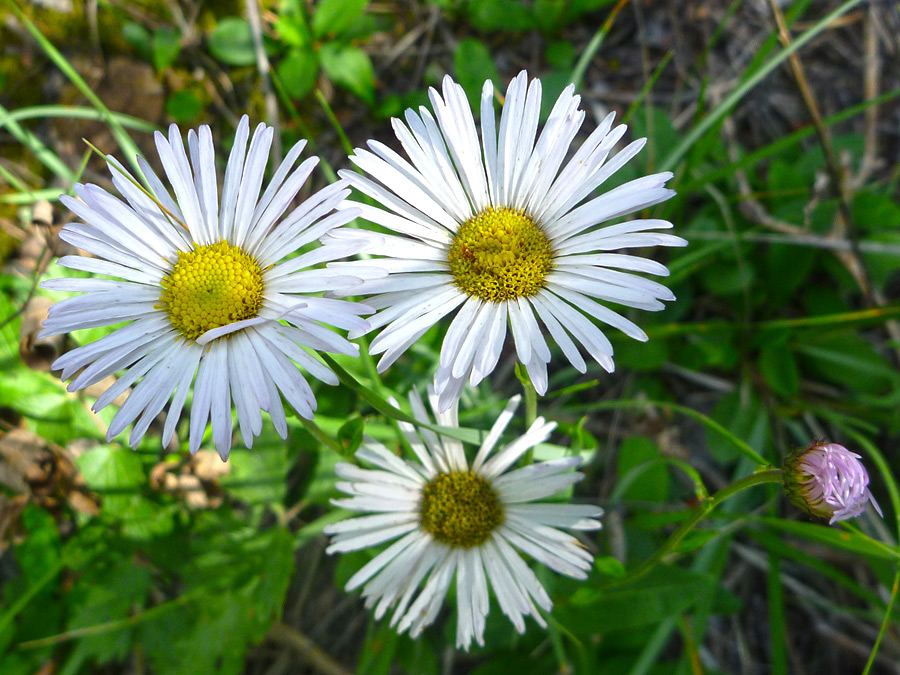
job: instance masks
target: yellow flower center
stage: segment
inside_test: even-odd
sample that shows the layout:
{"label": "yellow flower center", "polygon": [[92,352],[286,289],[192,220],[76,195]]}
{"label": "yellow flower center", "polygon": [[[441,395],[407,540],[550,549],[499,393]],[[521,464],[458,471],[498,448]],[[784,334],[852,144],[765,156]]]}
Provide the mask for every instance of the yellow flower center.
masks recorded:
{"label": "yellow flower center", "polygon": [[448,259],[456,285],[467,294],[486,301],[497,302],[534,295],[542,288],[552,264],[553,252],[547,237],[535,221],[521,210],[489,207],[460,226],[450,247]]}
{"label": "yellow flower center", "polygon": [[488,482],[470,471],[439,474],[425,486],[420,506],[420,521],[422,528],[431,534],[435,540],[456,548],[469,548],[481,545],[504,520],[504,512],[497,494]]}
{"label": "yellow flower center", "polygon": [[171,272],[161,281],[162,290],[157,308],[165,310],[174,328],[189,341],[194,341],[209,330],[257,316],[262,304],[263,286],[262,271],[257,261],[239,248],[223,240],[214,244],[199,246],[190,252],[178,251],[178,259]]}

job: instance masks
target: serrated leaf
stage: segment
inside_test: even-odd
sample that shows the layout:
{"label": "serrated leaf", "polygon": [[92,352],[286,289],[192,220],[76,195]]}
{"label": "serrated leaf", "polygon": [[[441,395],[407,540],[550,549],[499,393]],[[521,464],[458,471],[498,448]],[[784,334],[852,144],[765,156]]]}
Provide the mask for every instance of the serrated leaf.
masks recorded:
{"label": "serrated leaf", "polygon": [[318,40],[329,35],[340,34],[350,27],[363,13],[368,0],[320,0],[313,15],[312,23],[313,33]]}
{"label": "serrated leaf", "polygon": [[374,71],[370,60],[367,54],[359,48],[328,43],[321,48],[319,55],[323,69],[332,82],[356,95],[370,105],[374,104],[375,93],[374,88]]}

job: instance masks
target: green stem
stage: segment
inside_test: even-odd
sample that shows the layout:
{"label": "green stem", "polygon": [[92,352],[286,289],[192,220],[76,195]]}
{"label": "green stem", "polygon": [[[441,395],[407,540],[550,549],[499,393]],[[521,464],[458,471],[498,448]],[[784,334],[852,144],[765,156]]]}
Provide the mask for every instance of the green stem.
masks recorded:
{"label": "green stem", "polygon": [[592,38],[581,55],[570,76],[570,81],[575,84],[576,90],[580,90],[583,78],[589,64],[604,41],[611,28],[614,21],[618,14],[625,5],[628,0],[620,0],[618,3],[611,11],[605,22]]}
{"label": "green stem", "polygon": [[700,138],[731,111],[745,95],[795,52],[830,26],[835,20],[854,7],[860,4],[863,0],[848,0],[816,23],[751,75],[737,87],[698,124],[686,134],[682,141],[669,155],[660,167],[660,171],[673,170]]}
{"label": "green stem", "polygon": [[881,642],[886,632],[891,619],[893,609],[900,587],[900,565],[895,574],[892,586],[891,595],[876,641],[873,646],[862,675],[869,675],[880,647]]}
{"label": "green stem", "polygon": [[610,585],[622,585],[633,581],[646,575],[662,562],[666,556],[673,552],[688,533],[702,520],[706,517],[720,504],[729,498],[745,490],[760,484],[771,483],[777,483],[782,481],[782,469],[770,469],[753,473],[729,485],[715,493],[706,501],[698,506],[686,521],[682,523],[653,555],[624,576],[611,582]]}
{"label": "green stem", "polygon": [[336,439],[331,437],[318,426],[314,421],[298,416],[303,427],[315,438],[321,443],[341,456],[345,458],[347,454]]}
{"label": "green stem", "polygon": [[[525,367],[517,361],[515,367],[515,372],[523,387],[525,402],[525,425],[526,429],[530,428],[537,418],[537,393],[533,383]],[[533,460],[533,448],[530,448],[525,454],[522,461],[525,466],[532,464]]]}
{"label": "green stem", "polygon": [[[669,402],[628,399],[592,403],[586,406],[592,412],[610,409],[624,409],[657,408],[678,412],[694,419],[730,442],[740,454],[762,467],[767,467],[771,464],[754,450],[744,441],[716,421],[700,412],[686,406]],[[578,410],[579,406],[570,406],[565,409],[571,411]],[[554,395],[560,395],[559,391]]]}

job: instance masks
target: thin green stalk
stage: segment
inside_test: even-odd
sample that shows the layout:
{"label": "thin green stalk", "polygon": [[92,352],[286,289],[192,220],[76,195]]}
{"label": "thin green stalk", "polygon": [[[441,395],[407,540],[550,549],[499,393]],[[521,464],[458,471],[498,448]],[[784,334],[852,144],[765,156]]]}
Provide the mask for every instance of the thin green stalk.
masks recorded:
{"label": "thin green stalk", "polygon": [[900,588],[900,566],[899,564],[892,585],[891,596],[876,640],[873,646],[862,675],[869,675],[873,666],[883,638],[886,632],[891,619],[894,605],[898,595],[898,588]]}
{"label": "thin green stalk", "polygon": [[174,599],[128,617],[121,619],[71,630],[60,634],[19,643],[16,648],[25,650],[44,647],[79,638],[121,630],[155,618],[184,604],[193,600],[204,592],[208,592],[208,589],[197,588]]}
{"label": "thin green stalk", "polygon": [[[692,192],[708,183],[731,177],[736,170],[749,168],[770,157],[794,146],[815,133],[815,128],[811,123],[765,146],[747,154],[738,160],[710,171],[684,183],[679,186],[679,192]],[[871,99],[847,108],[824,119],[825,126],[829,127],[852,118],[864,112],[870,108],[892,100],[900,95],[900,87]]]}
{"label": "thin green stalk", "polygon": [[660,61],[655,69],[644,85],[636,98],[632,103],[622,118],[621,123],[628,124],[632,116],[644,101],[674,55],[674,50],[669,50]]}
{"label": "thin green stalk", "polygon": [[333,110],[320,89],[316,89],[316,96],[333,127],[337,133],[345,152],[350,156],[353,152],[353,148],[351,143],[343,128]]}
{"label": "thin green stalk", "polygon": [[37,26],[27,17],[14,0],[6,0],[6,4],[51,60],[101,114],[104,120],[109,126],[119,146],[136,172],[141,175],[137,157],[140,153],[136,145],[119,121],[61,53],[43,34]]}
{"label": "thin green stalk", "polygon": [[784,48],[738,86],[699,123],[688,132],[682,141],[667,157],[660,167],[660,171],[669,171],[676,167],[694,145],[716,124],[722,119],[739,103],[741,99],[770,73],[799,49],[829,27],[832,22],[856,6],[864,0],[848,0],[828,14],[803,33],[789,46]]}
{"label": "thin green stalk", "polygon": [[76,181],[75,176],[62,160],[52,151],[48,148],[31,132],[23,127],[11,117],[11,113],[0,104],[0,127],[6,128],[14,138],[31,151],[34,157],[69,186]]}
{"label": "thin green stalk", "polygon": [[459,427],[448,427],[434,424],[416,419],[397,408],[379,394],[358,381],[331,356],[326,353],[321,353],[322,358],[330,369],[336,374],[343,385],[355,392],[378,412],[390,419],[411,424],[466,443],[481,444],[487,434],[481,430]]}
{"label": "thin green stalk", "polygon": [[620,0],[617,4],[611,11],[609,15],[603,24],[593,37],[582,53],[571,73],[570,80],[575,86],[575,90],[580,90],[583,78],[589,64],[602,44],[610,30],[614,21],[618,14],[628,1],[626,0]]}
{"label": "thin green stalk", "polygon": [[525,401],[525,424],[526,428],[530,427],[537,418],[537,393],[533,383],[526,369],[518,362],[515,363],[515,373],[517,377],[522,385]]}
{"label": "thin green stalk", "polygon": [[[19,121],[33,119],[58,118],[71,119],[81,119],[97,121],[103,121],[107,118],[102,112],[93,108],[78,106],[54,105],[43,105],[20,108],[9,112],[6,120]],[[157,125],[127,114],[112,112],[109,114],[124,127],[149,133],[160,129]]]}
{"label": "thin green stalk", "polygon": [[0,634],[3,634],[7,628],[21,611],[29,604],[31,600],[59,575],[64,565],[62,560],[54,565],[19,597],[0,618]]}
{"label": "thin green stalk", "polygon": [[[567,410],[587,409],[593,412],[601,410],[659,408],[665,410],[671,410],[685,415],[699,422],[731,443],[740,454],[762,467],[767,467],[771,464],[754,450],[745,442],[716,421],[703,414],[689,407],[670,402],[628,399],[592,403],[581,406],[568,407]],[[556,396],[561,392],[555,392]]]}
{"label": "thin green stalk", "polygon": [[729,498],[745,490],[758,485],[769,483],[778,483],[782,481],[782,471],[778,469],[770,469],[756,472],[736,481],[715,493],[705,502],[697,506],[691,516],[680,525],[656,552],[626,575],[611,581],[607,586],[618,586],[627,584],[643,577],[664,561],[666,557],[675,550],[687,534],[702,520],[706,517],[720,504]]}
{"label": "thin green stalk", "polygon": [[347,454],[338,441],[330,436],[319,427],[314,421],[298,416],[303,427],[315,438],[321,443],[341,456],[345,458]]}
{"label": "thin green stalk", "polygon": [[770,648],[771,654],[770,658],[772,675],[787,675],[788,671],[787,662],[786,618],[785,613],[784,592],[781,581],[781,572],[780,557],[773,551],[769,549],[768,554],[767,589],[769,616]]}

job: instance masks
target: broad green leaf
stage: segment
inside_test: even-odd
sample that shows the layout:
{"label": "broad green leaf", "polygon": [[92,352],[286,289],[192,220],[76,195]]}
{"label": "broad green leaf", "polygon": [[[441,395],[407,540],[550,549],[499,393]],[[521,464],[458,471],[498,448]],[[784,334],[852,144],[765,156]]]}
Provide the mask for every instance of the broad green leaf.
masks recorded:
{"label": "broad green leaf", "polygon": [[799,389],[799,376],[795,360],[792,353],[786,345],[766,345],[760,352],[759,365],[761,374],[773,391],[785,397],[792,397],[796,395]]}
{"label": "broad green leaf", "polygon": [[545,50],[545,58],[549,64],[555,68],[570,70],[574,64],[576,58],[575,49],[570,41],[564,40],[558,40],[549,43]]}
{"label": "broad green leaf", "polygon": [[516,0],[480,0],[468,4],[468,19],[474,27],[483,31],[513,31],[518,32],[530,30],[535,26],[534,19],[527,5]]}
{"label": "broad green leaf", "polygon": [[771,517],[762,517],[757,520],[770,528],[835,548],[860,554],[873,558],[886,559],[896,561],[900,560],[900,551],[892,550],[886,545],[878,543],[859,533],[844,530],[831,526],[805,522],[794,521]]}
{"label": "broad green leaf", "polygon": [[[744,440],[750,447],[762,456],[767,456],[766,450],[771,434],[765,409],[756,394],[750,388],[741,388],[727,394],[716,404],[711,417],[740,439]],[[707,428],[706,433],[707,444],[711,453],[718,461],[725,462],[732,460],[736,457],[734,446],[726,439]]]}
{"label": "broad green leaf", "polygon": [[88,488],[101,493],[103,511],[113,516],[122,516],[134,506],[138,491],[146,484],[146,478],[138,454],[114,445],[101,445],[81,455],[76,461]]}
{"label": "broad green leaf", "polygon": [[318,70],[318,59],[315,52],[311,49],[294,49],[277,64],[276,71],[285,89],[292,98],[303,98],[311,91],[315,83]]}
{"label": "broad green leaf", "polygon": [[363,13],[368,0],[320,0],[313,15],[312,22],[313,33],[318,40],[329,35],[338,35],[350,27]]}
{"label": "broad green leaf", "polygon": [[652,439],[642,436],[631,436],[620,443],[617,470],[620,482],[630,476],[630,481],[622,496],[626,499],[641,501],[664,502],[668,498],[670,478],[666,465],[658,462],[662,457],[658,447]]}
{"label": "broad green leaf", "polygon": [[87,663],[100,665],[126,658],[133,648],[134,629],[126,622],[136,608],[143,608],[151,587],[151,577],[148,567],[135,565],[131,559],[120,559],[111,563],[103,560],[89,569],[88,574],[80,579],[67,597],[68,602],[72,610],[66,626],[67,630],[83,629],[112,622],[122,622],[122,628],[102,631],[79,639],[66,664],[69,669],[76,663]]}
{"label": "broad green leaf", "polygon": [[308,438],[306,433],[291,427],[288,441],[282,440],[270,424],[264,424],[261,435],[255,439],[251,450],[235,446],[229,458],[231,472],[222,478],[220,483],[233,497],[247,503],[268,503],[279,504],[284,501],[287,474],[298,451],[295,438]]}
{"label": "broad green leaf", "polygon": [[355,47],[338,45],[334,43],[326,43],[321,49],[319,53],[323,69],[329,78],[337,85],[346,89],[360,98],[370,105],[374,104],[375,97],[374,84],[374,71],[368,55],[362,50]]}
{"label": "broad green leaf", "polygon": [[155,31],[153,35],[152,44],[153,63],[157,71],[161,71],[172,65],[176,59],[180,51],[180,37],[177,31],[162,28]]}
{"label": "broad green leaf", "polygon": [[213,56],[224,63],[234,66],[246,66],[256,64],[256,59],[251,28],[248,22],[244,19],[236,17],[227,17],[220,21],[210,35],[208,41],[209,49]]}
{"label": "broad green leaf", "polygon": [[890,389],[897,387],[900,377],[885,359],[867,342],[856,334],[834,335],[811,335],[798,345],[797,350],[803,357],[805,364],[822,378],[831,382],[844,385],[849,389],[869,393],[884,393]]}
{"label": "broad green leaf", "polygon": [[657,569],[641,579],[624,587],[600,590],[584,587],[580,588],[569,598],[561,600],[553,609],[554,617],[579,635],[592,635],[612,631],[631,630],[644,626],[656,624],[668,617],[674,617],[686,612],[703,599],[716,593],[716,581],[711,577],[674,566],[666,566]]}
{"label": "broad green leaf", "polygon": [[143,58],[147,60],[152,60],[153,53],[152,44],[153,38],[150,32],[142,25],[132,21],[127,21],[122,27],[121,32],[122,36],[138,53]]}
{"label": "broad green leaf", "polygon": [[467,38],[460,40],[454,53],[454,69],[457,80],[465,91],[470,104],[474,110],[480,110],[481,91],[486,80],[491,80],[496,88],[501,86],[499,74],[488,49],[482,42],[474,38]]}
{"label": "broad green leaf", "polygon": [[180,124],[186,124],[194,121],[198,116],[202,110],[202,103],[194,92],[189,90],[180,90],[173,93],[166,101],[166,111],[174,120]]}

